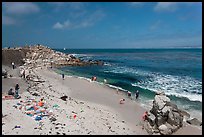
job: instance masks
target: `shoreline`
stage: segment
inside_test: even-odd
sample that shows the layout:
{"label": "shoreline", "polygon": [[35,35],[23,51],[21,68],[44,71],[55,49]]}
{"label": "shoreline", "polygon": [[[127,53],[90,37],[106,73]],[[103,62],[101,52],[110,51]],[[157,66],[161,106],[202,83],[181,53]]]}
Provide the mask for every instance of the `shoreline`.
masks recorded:
{"label": "shoreline", "polygon": [[[98,82],[90,82],[88,79],[84,78],[80,78],[76,76],[69,76],[65,75],[65,80],[63,80],[61,79],[61,75],[53,70],[49,70],[51,69],[47,70],[53,75],[57,76],[59,80],[64,81],[72,81],[73,83],[73,80],[79,81],[83,81],[84,83],[89,84],[97,88],[101,88],[105,90],[106,88],[107,92],[103,94],[106,94],[104,95],[113,94],[111,95],[116,98],[110,98],[112,99],[116,99],[115,101],[117,102],[116,105],[118,104],[120,98],[124,98],[126,99],[126,103],[130,105],[130,106],[129,108],[124,106],[123,108],[123,106],[118,109],[114,108],[114,106],[110,107],[115,110],[113,111],[120,112],[117,114],[121,115],[121,118],[127,120],[127,121],[132,128],[136,128],[137,126],[137,131],[139,131],[143,133],[143,134],[147,134],[147,132],[146,131],[141,129],[140,123],[142,119],[141,118],[142,115],[145,110],[148,110],[139,103],[141,102],[131,100],[131,99],[126,96],[124,95],[126,95],[123,91],[119,91],[119,94],[117,94],[117,90],[106,85],[101,84]],[[188,135],[186,134],[198,135],[202,134],[202,126],[200,127],[192,125],[190,125],[185,122],[184,123],[184,127],[183,127],[173,134],[178,135]],[[74,91],[78,91],[78,92],[69,92],[71,93],[70,95],[77,99],[90,102],[95,104],[99,104],[107,107],[108,106],[107,103],[109,102],[100,102],[100,100],[94,100],[88,97],[84,98],[86,93],[81,95],[79,95],[79,90],[80,89],[74,89]],[[186,130],[189,130],[189,128],[193,131],[193,133]],[[130,115],[132,114],[137,114],[131,117]],[[122,109],[126,109],[128,111],[123,111]],[[128,113],[130,114],[126,113],[130,110],[132,110],[132,111]],[[69,87],[71,87],[72,83],[70,83]],[[129,109],[132,108],[137,108],[135,109]],[[133,117],[135,116],[135,120]],[[120,96],[119,97],[119,98],[116,97]],[[140,111],[139,112],[139,113],[136,112]]]}
{"label": "shoreline", "polygon": [[[94,83],[98,83],[96,84],[103,86],[107,88],[109,88],[113,90],[117,90],[123,94],[123,97],[127,99],[131,99],[127,97],[127,93],[125,92],[129,91],[120,87],[109,84],[104,84],[104,83],[100,81],[101,82],[97,81],[94,81]],[[153,99],[148,101],[143,101],[143,103],[141,99],[140,101],[140,98],[136,100],[134,98],[134,94],[132,94],[133,100],[140,104],[140,106],[144,108],[145,109],[151,109],[152,105],[152,103]],[[182,109],[186,111],[190,114],[191,118],[196,118],[201,121],[202,121],[202,114],[200,114],[200,112],[202,113],[202,111],[198,110],[186,110],[180,106],[180,109]],[[91,80],[91,79],[86,77],[74,75],[64,75],[67,77],[82,79],[83,79],[90,82]],[[55,68],[50,69],[52,70],[56,73],[60,75],[61,71],[62,73],[63,71],[59,69],[57,67]],[[156,96],[156,92],[152,92],[155,94]],[[167,96],[169,96],[168,94]]]}

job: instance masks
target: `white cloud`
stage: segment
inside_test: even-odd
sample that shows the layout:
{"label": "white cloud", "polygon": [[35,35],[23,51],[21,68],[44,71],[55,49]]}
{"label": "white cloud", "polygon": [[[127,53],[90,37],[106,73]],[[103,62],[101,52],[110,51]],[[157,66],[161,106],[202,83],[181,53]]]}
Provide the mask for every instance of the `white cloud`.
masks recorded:
{"label": "white cloud", "polygon": [[49,4],[53,5],[55,9],[53,10],[58,11],[59,11],[63,8],[69,8],[71,10],[82,10],[85,6],[86,5],[82,2],[49,2]]}
{"label": "white cloud", "polygon": [[7,2],[5,3],[4,4],[5,8],[5,12],[8,14],[19,14],[17,15],[22,14],[35,13],[40,11],[40,9],[36,4],[29,2]]}
{"label": "white cloud", "polygon": [[176,10],[177,8],[177,4],[179,3],[173,2],[158,2],[156,6],[154,8],[155,11],[158,12],[165,11],[172,12]]}
{"label": "white cloud", "polygon": [[145,3],[141,2],[129,2],[129,5],[133,7],[139,7],[143,5]]}
{"label": "white cloud", "polygon": [[58,22],[52,27],[55,29],[62,29],[63,27],[64,26],[60,23]]}
{"label": "white cloud", "polygon": [[2,15],[2,24],[5,25],[12,25],[16,23],[16,21],[12,18],[11,17]]}
{"label": "white cloud", "polygon": [[69,28],[67,29],[75,27],[74,24],[73,24],[68,20],[62,23],[58,22],[52,27],[55,29],[62,29]]}
{"label": "white cloud", "polygon": [[84,28],[92,26],[97,22],[101,20],[105,15],[102,11],[96,11],[85,18],[85,17],[80,19],[79,18],[75,18],[77,19],[71,21],[70,19],[69,21],[69,19],[62,23],[58,22],[55,24],[53,26],[54,29],[73,29]]}
{"label": "white cloud", "polygon": [[179,6],[183,5],[181,6],[191,6],[199,4],[200,6],[200,3],[198,2],[158,2],[154,8],[155,11],[158,12],[164,12],[162,11],[168,12],[172,12],[176,11],[179,7]]}

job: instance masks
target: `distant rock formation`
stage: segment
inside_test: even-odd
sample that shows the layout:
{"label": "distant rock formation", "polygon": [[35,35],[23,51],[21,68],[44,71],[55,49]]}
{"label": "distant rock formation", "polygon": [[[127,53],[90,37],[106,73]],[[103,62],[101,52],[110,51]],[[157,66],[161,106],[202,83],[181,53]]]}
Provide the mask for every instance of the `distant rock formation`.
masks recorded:
{"label": "distant rock formation", "polygon": [[189,118],[190,116],[188,113],[182,110],[178,109],[177,105],[174,104],[170,102],[170,99],[163,93],[165,92],[161,92],[156,94],[153,102],[153,106],[146,121],[145,122],[144,127],[147,131],[150,134],[154,134],[169,135],[176,131],[181,127],[183,126],[183,121],[184,117],[185,117]]}
{"label": "distant rock formation", "polygon": [[103,65],[103,62],[101,61],[83,61],[78,58],[75,57],[71,54],[66,54],[61,52],[55,51],[45,46],[39,44],[32,46],[20,47],[18,48],[2,49],[2,61],[5,65],[9,65],[12,63],[10,62],[15,62],[15,64],[24,65],[22,64],[27,65],[33,67],[38,67],[42,66],[49,67],[70,66],[69,65],[73,66],[77,66],[96,65]]}

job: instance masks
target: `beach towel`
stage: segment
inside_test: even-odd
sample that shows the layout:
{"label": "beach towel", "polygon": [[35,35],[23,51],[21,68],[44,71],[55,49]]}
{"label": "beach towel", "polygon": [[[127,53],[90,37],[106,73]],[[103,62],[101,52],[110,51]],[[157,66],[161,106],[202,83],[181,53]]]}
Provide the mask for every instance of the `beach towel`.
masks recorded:
{"label": "beach towel", "polygon": [[2,99],[3,100],[9,100],[14,99],[14,96],[10,95],[5,95],[7,96],[3,96]]}

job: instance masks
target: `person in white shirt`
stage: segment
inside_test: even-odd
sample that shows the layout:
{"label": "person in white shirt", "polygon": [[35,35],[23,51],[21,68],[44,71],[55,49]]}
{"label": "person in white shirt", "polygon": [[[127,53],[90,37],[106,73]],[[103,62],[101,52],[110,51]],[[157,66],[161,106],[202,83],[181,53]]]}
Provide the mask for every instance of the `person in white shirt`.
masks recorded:
{"label": "person in white shirt", "polygon": [[15,65],[13,61],[12,64],[13,70],[15,67]]}

